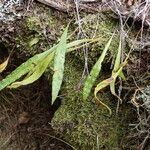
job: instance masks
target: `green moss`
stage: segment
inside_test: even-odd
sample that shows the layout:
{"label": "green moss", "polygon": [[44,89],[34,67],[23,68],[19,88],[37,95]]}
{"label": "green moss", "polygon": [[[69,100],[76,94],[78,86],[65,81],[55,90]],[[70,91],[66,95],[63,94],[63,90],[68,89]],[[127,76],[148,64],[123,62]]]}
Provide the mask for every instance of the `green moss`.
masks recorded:
{"label": "green moss", "polygon": [[[83,83],[82,79],[82,74],[84,67],[84,58],[83,51],[79,50],[67,55],[65,68],[64,83],[62,87],[61,94],[65,95],[63,100],[62,105],[56,113],[51,124],[53,125],[54,129],[60,133],[66,141],[70,143],[79,149],[86,150],[104,149],[108,149],[117,148],[119,132],[118,130],[120,125],[115,117],[109,117],[107,109],[97,104],[93,99],[92,95],[85,103],[82,99],[82,89]],[[42,51],[48,49],[49,45],[47,42],[47,37],[60,37],[61,30],[67,25],[67,21],[62,20],[57,19],[59,18],[52,17],[51,12],[47,11],[40,16],[31,15],[25,20],[26,24],[25,23],[26,30],[24,36],[18,36],[18,43],[20,50],[24,50],[28,54],[33,55]],[[106,43],[111,36],[114,31],[116,27],[117,23],[113,21],[105,18],[107,16],[92,15],[88,15],[83,21],[83,31],[86,35],[87,38],[97,37],[101,37],[101,40],[97,43],[89,47],[89,60],[88,62],[91,67],[94,64],[100,55]],[[109,60],[113,55],[111,55],[115,53],[118,46],[118,37],[116,35],[110,48],[110,53],[105,61]],[[114,106],[109,100],[111,96],[107,93],[103,95],[103,98],[109,105]],[[30,44],[34,38],[38,38],[38,42],[34,45]],[[46,28],[49,28],[51,32],[46,34],[46,38],[44,34]],[[73,26],[70,30],[74,30]],[[72,38],[75,39],[76,35]],[[37,14],[40,14],[37,10]]]}
{"label": "green moss", "polygon": [[[94,101],[92,92],[89,99],[85,102],[83,101],[82,96],[82,92],[83,82],[82,75],[84,67],[84,57],[83,52],[84,51],[80,50],[68,55],[66,59],[67,61],[65,67],[64,84],[62,88],[61,94],[65,95],[61,106],[57,112],[56,112],[54,117],[52,123],[53,128],[61,134],[65,140],[78,149],[86,150],[104,149],[109,150],[117,148],[118,144],[118,139],[121,131],[119,130],[120,126],[120,122],[114,116],[110,117],[106,108],[103,107]],[[109,21],[105,16],[93,15],[89,15],[83,19],[83,32],[87,35],[85,36],[89,38],[96,37],[101,37],[101,40],[97,43],[93,44],[87,48],[90,50],[88,52],[89,56],[88,63],[91,67],[99,57],[107,42],[112,35],[117,25],[117,23],[112,20]],[[110,47],[110,51],[105,60],[105,65],[108,60],[110,61],[110,57],[113,57],[118,47],[118,37],[117,32]],[[113,110],[114,104],[110,100],[111,95],[110,95],[109,91],[104,94],[100,97],[105,101],[105,103],[111,106]],[[110,70],[107,68],[107,73]],[[107,74],[105,72],[104,76]]]}
{"label": "green moss", "polygon": [[41,30],[41,26],[42,26],[41,22],[39,18],[35,16],[30,16],[32,17],[28,17],[26,20],[28,29],[33,31],[40,32],[38,33],[42,32],[39,30]]}
{"label": "green moss", "polygon": [[[83,17],[82,28],[82,35],[83,33],[84,37],[89,38],[99,37],[102,39],[98,41],[99,42],[93,44],[89,46],[88,47],[88,61],[89,65],[93,65],[96,61],[98,57],[99,57],[105,46],[107,42],[110,38],[114,32],[117,27],[118,27],[118,23],[111,18],[105,15],[101,14],[97,14],[95,15],[89,15],[84,18]],[[116,32],[112,42],[109,48],[109,53],[108,53],[106,58],[105,61],[110,61],[110,58],[114,57],[114,55],[116,52],[119,42],[119,34]],[[74,53],[75,56],[82,61],[84,60],[84,56],[83,52],[79,51],[78,51]]]}
{"label": "green moss", "polygon": [[[69,22],[65,15],[64,16],[60,18],[50,10],[44,7],[42,7],[36,6],[34,12],[29,15],[24,21],[21,26],[23,25],[24,26],[24,30],[21,35],[19,34],[16,38],[16,42],[19,48],[19,50],[22,50],[27,53],[27,55],[31,54],[32,55],[36,54],[48,49],[60,36],[62,32],[68,23]],[[88,61],[89,65],[93,65],[94,64],[104,48],[104,47],[108,40],[110,38],[116,27],[117,24],[118,23],[104,15],[99,16],[99,14],[95,15],[89,15],[83,18],[82,29],[83,27],[83,34],[86,38],[101,37],[101,40],[98,42],[89,46],[88,50],[90,55],[89,54]],[[118,37],[117,34],[114,38],[113,42],[110,47],[110,53],[108,56],[106,61],[111,59],[109,57],[113,57],[115,52],[116,52],[116,48],[118,45]],[[79,50],[74,52],[74,56],[81,60],[84,64],[84,55],[82,49],[81,51]],[[31,46],[30,47],[30,42],[37,37],[40,40],[35,44]],[[70,27],[69,29],[70,33],[71,34],[77,26],[73,23]],[[72,38],[71,40],[75,40],[77,36],[76,33]],[[36,13],[37,15],[34,14]]]}
{"label": "green moss", "polygon": [[[61,17],[50,9],[49,8],[39,4],[40,5],[35,5],[34,9],[35,10],[29,13],[31,14],[26,14],[27,16],[25,19],[20,22],[19,23],[21,28],[21,32],[16,36],[16,42],[18,49],[19,53],[26,53],[26,56],[29,57],[46,50],[50,48],[57,40],[60,36],[65,27],[66,27],[67,23],[66,15],[64,15]],[[36,43],[35,44],[31,44],[31,43],[34,39],[38,39]]]}
{"label": "green moss", "polygon": [[[63,137],[65,140],[78,149],[86,150],[97,149],[98,147],[101,149],[109,149],[116,148],[117,146],[119,131],[118,132],[119,124],[115,117],[109,117],[108,112],[105,108],[99,105],[93,100],[92,99],[93,97],[89,98],[85,103],[82,99],[82,87],[80,87],[80,83],[82,74],[83,66],[81,66],[77,60],[71,60],[70,55],[67,57],[67,61],[68,60],[66,64],[65,71],[64,83],[63,88],[61,94],[64,95],[64,99],[61,106],[57,112],[56,112],[54,117],[52,123],[51,123],[54,129],[58,131]],[[106,100],[106,103],[110,103],[108,100],[110,95],[108,94],[107,94],[102,98]]]}

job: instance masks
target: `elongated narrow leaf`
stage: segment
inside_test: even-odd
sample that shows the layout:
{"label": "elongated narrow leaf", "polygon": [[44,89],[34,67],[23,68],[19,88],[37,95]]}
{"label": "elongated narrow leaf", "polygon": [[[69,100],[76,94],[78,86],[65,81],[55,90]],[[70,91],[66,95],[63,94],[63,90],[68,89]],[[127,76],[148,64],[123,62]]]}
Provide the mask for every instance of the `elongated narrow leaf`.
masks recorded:
{"label": "elongated narrow leaf", "polygon": [[95,89],[94,94],[95,97],[100,103],[101,104],[108,109],[108,110],[111,116],[112,112],[109,106],[104,103],[97,97],[97,93],[102,89],[106,87],[112,83],[114,79],[115,78],[110,77],[112,78],[109,78],[105,80],[104,80],[97,85]]}
{"label": "elongated narrow leaf", "polygon": [[70,52],[78,49],[83,47],[88,44],[90,44],[96,42],[100,40],[102,41],[102,39],[100,36],[99,38],[91,39],[82,39],[71,42],[67,44],[67,52]]}
{"label": "elongated narrow leaf", "polygon": [[[86,42],[91,42],[93,40],[91,39],[79,39],[81,40],[76,40],[67,44],[67,47],[68,49],[71,48],[78,46],[81,44],[85,43]],[[68,51],[68,50],[67,49],[67,51]]]}
{"label": "elongated narrow leaf", "polygon": [[110,90],[113,95],[117,97],[120,101],[121,102],[122,102],[121,98],[116,94],[115,89],[115,83],[117,78],[120,74],[121,71],[122,73],[123,66],[121,66],[118,71],[112,74],[113,81],[110,83]]}
{"label": "elongated narrow leaf", "polygon": [[35,67],[35,71],[28,77],[19,82],[14,82],[11,86],[10,84],[9,88],[18,88],[19,86],[31,84],[32,83],[39,79],[42,75],[51,61],[52,61],[53,57],[53,55],[49,54],[47,57],[42,60],[42,62],[41,62]]}
{"label": "elongated narrow leaf", "polygon": [[117,51],[117,55],[115,61],[113,72],[114,70],[114,72],[118,70],[120,66],[121,57],[121,53],[122,49],[121,39],[120,38],[119,46]]}
{"label": "elongated narrow leaf", "polygon": [[55,53],[54,62],[54,71],[52,85],[52,104],[53,104],[57,97],[62,83],[64,70],[65,56],[67,49],[67,37],[68,27],[67,27],[62,35],[59,43]]}
{"label": "elongated narrow leaf", "polygon": [[112,83],[114,79],[115,78],[111,77],[107,79],[100,82],[96,87],[94,92],[95,96],[96,96],[98,92],[109,85],[111,84],[109,83]]}
{"label": "elongated narrow leaf", "polygon": [[17,68],[10,74],[7,76],[6,77],[6,78],[0,81],[0,90],[4,89],[6,87],[22,77],[24,75],[25,75],[35,68],[36,65],[42,60],[44,59],[47,54],[51,53],[51,51],[55,50],[52,48],[40,54],[38,54],[34,56],[29,59],[24,63],[22,64]]}
{"label": "elongated narrow leaf", "polygon": [[[119,96],[118,97],[115,91],[115,85],[116,79],[118,75],[119,75],[117,71],[118,71],[119,67],[120,67],[121,55],[122,43],[121,45],[121,40],[120,38],[119,46],[117,51],[117,55],[115,61],[114,68],[112,72],[112,77],[114,77],[114,78],[114,79],[110,84],[110,90],[113,95],[120,99]],[[115,76],[116,72],[117,74],[117,76],[115,77],[113,76]]]}
{"label": "elongated narrow leaf", "polygon": [[96,63],[93,67],[89,75],[88,76],[86,81],[84,85],[83,92],[83,100],[86,100],[88,97],[91,91],[93,84],[94,86],[95,81],[97,78],[101,70],[101,66],[107,52],[110,46],[111,42],[113,38],[113,34],[112,36],[106,45],[100,57]]}
{"label": "elongated narrow leaf", "polygon": [[112,113],[110,108],[105,103],[101,102],[97,96],[98,91],[99,91],[106,87],[110,85],[110,89],[112,94],[116,96],[117,96],[115,92],[115,82],[117,77],[116,72],[119,68],[120,64],[121,50],[121,41],[120,41],[118,49],[118,51],[115,62],[114,67],[112,74],[113,75],[109,78],[105,80],[104,80],[97,85],[95,89],[94,94],[96,99],[99,100],[100,103],[108,109],[110,114]]}
{"label": "elongated narrow leaf", "polygon": [[[60,50],[60,43],[59,43],[48,50],[40,54],[38,54],[29,59],[24,63],[22,64],[18,67],[10,74],[4,79],[0,81],[0,90],[4,89],[4,88],[13,83],[17,80],[21,78],[23,76],[27,74],[26,78],[30,77],[33,73],[34,71],[35,73],[35,69],[38,63],[40,63],[43,59],[44,57],[53,52],[55,52],[55,51],[58,47],[58,45]],[[77,45],[79,47],[83,47],[85,42],[89,43],[93,43],[98,41],[99,40],[101,39],[99,38],[95,39],[83,39],[71,42],[67,44],[67,52],[72,52],[70,51],[76,50]],[[7,61],[2,65],[1,66],[1,70],[4,70],[6,65]],[[36,44],[35,40],[31,45]]]}
{"label": "elongated narrow leaf", "polygon": [[120,76],[120,75],[122,72],[123,68],[127,63],[126,59],[120,66],[117,72],[113,72],[111,78],[112,76],[113,80],[110,84],[110,90],[113,95],[117,97],[120,101],[121,102],[122,102],[121,98],[115,93],[115,82],[118,76]]}
{"label": "elongated narrow leaf", "polygon": [[114,86],[116,79],[122,71],[123,68],[127,63],[126,59],[120,66],[117,72],[113,73],[111,77],[107,79],[100,82],[96,87],[94,93],[96,99],[104,106],[109,110],[109,111],[111,115],[111,109],[106,104],[99,100],[98,96],[97,98],[97,93],[104,88],[108,86],[110,86],[111,93],[115,96],[121,101],[121,98],[118,96],[117,95],[114,90],[114,88],[115,84]]}
{"label": "elongated narrow leaf", "polygon": [[115,83],[118,76],[119,76],[125,80],[125,77],[122,70],[123,68],[124,67],[120,65],[121,57],[121,52],[122,46],[121,45],[121,41],[120,39],[119,48],[118,46],[118,51],[115,62],[114,67],[112,74],[112,76],[114,79],[112,83],[110,83],[110,90],[113,95],[117,97],[120,101],[121,102],[122,102],[121,98],[116,94],[115,89]]}
{"label": "elongated narrow leaf", "polygon": [[9,57],[1,64],[0,65],[0,73],[4,71],[8,64],[9,58]]}
{"label": "elongated narrow leaf", "polygon": [[[36,65],[41,62],[42,59],[49,54],[53,52],[57,49],[58,45],[58,44],[54,46],[48,50],[42,53],[38,54],[37,54],[29,59],[25,62],[23,63],[18,67],[10,74],[4,79],[0,81],[0,90],[4,89],[6,87],[22,77],[22,76],[28,74],[29,72],[29,76],[26,77],[29,77],[32,73],[33,71],[34,73],[35,67]],[[80,40],[76,40],[78,41],[71,42],[67,44],[68,52],[70,52],[69,48],[77,46],[84,43],[84,42],[91,41],[90,39],[86,40],[88,39],[82,39]],[[5,60],[7,61],[2,64],[1,65],[1,70],[2,72],[5,68],[6,65],[7,67],[8,60]],[[92,42],[98,41],[98,38],[96,41],[96,39]]]}

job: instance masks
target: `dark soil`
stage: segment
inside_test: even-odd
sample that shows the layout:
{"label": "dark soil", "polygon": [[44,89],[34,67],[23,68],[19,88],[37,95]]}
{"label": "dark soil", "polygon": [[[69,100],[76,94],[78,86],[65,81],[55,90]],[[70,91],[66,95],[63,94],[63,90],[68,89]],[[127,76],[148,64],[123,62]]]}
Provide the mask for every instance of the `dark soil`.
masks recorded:
{"label": "dark soil", "polygon": [[1,103],[0,108],[0,140],[1,144],[0,145],[0,149],[15,150],[52,150],[50,149],[57,150],[70,150],[71,148],[60,139],[59,140],[59,135],[55,133],[51,127],[50,123],[55,111],[56,111],[58,105],[52,106],[54,107],[51,106],[50,95],[50,90],[49,81],[44,77],[42,77],[39,81],[30,86],[23,87],[18,90],[6,90],[1,92],[0,95],[0,99]]}

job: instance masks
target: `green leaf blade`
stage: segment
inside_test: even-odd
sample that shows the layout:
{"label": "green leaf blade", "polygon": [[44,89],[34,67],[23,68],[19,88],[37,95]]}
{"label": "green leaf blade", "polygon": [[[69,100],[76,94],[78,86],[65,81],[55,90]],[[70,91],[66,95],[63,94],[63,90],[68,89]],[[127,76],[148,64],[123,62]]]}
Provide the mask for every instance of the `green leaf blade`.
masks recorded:
{"label": "green leaf blade", "polygon": [[116,56],[113,72],[114,70],[114,72],[118,70],[120,66],[121,56],[122,47],[121,38],[120,40],[118,50],[117,56]]}
{"label": "green leaf blade", "polygon": [[98,92],[109,85],[113,82],[114,78],[111,77],[107,79],[100,82],[96,87],[94,93],[94,97],[95,95],[96,100],[98,100],[100,104],[101,104],[108,109],[110,116],[112,113],[112,112],[109,106],[100,100],[97,95]]}
{"label": "green leaf blade", "polygon": [[0,81],[0,90],[4,89],[5,88],[20,78],[24,75],[25,75],[29,72],[34,69],[37,64],[48,54],[52,51],[54,50],[52,49],[50,49],[40,54],[37,54],[32,57],[25,62],[23,63],[18,67],[10,74],[4,78],[4,79]]}
{"label": "green leaf blade", "polygon": [[86,100],[88,97],[91,91],[92,87],[95,82],[95,81],[97,78],[101,69],[101,65],[98,64],[100,63],[96,63],[88,76],[86,81],[84,85],[83,92],[83,100]]}
{"label": "green leaf blade", "polygon": [[54,64],[54,71],[52,85],[52,104],[54,103],[58,95],[63,79],[64,67],[65,60],[65,56],[67,49],[67,37],[68,27],[67,27],[61,37],[60,41],[58,45],[55,53]]}
{"label": "green leaf blade", "polygon": [[115,83],[118,76],[122,76],[124,79],[124,75],[122,71],[122,67],[120,66],[121,58],[121,54],[122,48],[121,37],[120,40],[118,48],[117,56],[116,57],[114,66],[111,77],[115,79],[110,83],[110,89],[111,93],[115,96],[122,102],[121,98],[116,94],[115,87]]}
{"label": "green leaf blade", "polygon": [[95,82],[101,70],[101,66],[104,59],[111,43],[114,35],[112,35],[112,36],[109,40],[104,49],[100,57],[92,69],[88,77],[87,76],[87,80],[85,82],[83,90],[83,100],[86,100],[88,97]]}
{"label": "green leaf blade", "polygon": [[[0,82],[0,90],[4,89],[6,87],[17,80],[18,79],[22,77],[22,76],[26,74],[33,68],[34,68],[34,64],[33,61],[34,63],[33,59],[29,59],[28,61],[22,64],[17,68],[10,74],[7,76],[6,77],[6,78],[1,81]],[[38,57],[36,56],[33,57],[37,60],[38,60]]]}
{"label": "green leaf blade", "polygon": [[19,82],[16,82],[10,85],[9,88],[18,88],[19,86],[31,84],[32,83],[39,79],[45,71],[49,64],[52,60],[53,59],[53,55],[52,54],[54,53],[50,54],[45,58],[41,61],[43,62],[41,62],[36,66],[34,70],[35,70],[34,72],[30,74],[30,73],[29,71],[30,76],[26,78]]}

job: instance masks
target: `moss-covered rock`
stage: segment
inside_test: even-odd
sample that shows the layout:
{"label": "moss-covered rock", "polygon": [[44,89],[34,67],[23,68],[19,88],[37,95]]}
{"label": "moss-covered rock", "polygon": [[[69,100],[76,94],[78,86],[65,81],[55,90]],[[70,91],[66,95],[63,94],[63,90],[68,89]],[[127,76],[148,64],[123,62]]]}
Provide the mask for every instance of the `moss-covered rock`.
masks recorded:
{"label": "moss-covered rock", "polygon": [[[79,32],[75,32],[72,37],[68,40],[72,41],[77,39],[77,37],[82,38],[94,38],[99,37],[102,39],[97,42],[91,45],[85,46],[84,50],[80,49],[70,53],[72,54],[67,54],[65,67],[64,80],[63,84],[61,88],[60,99],[62,99],[62,104],[55,114],[51,124],[55,130],[59,133],[60,137],[75,147],[80,150],[86,150],[107,149],[105,150],[119,149],[118,143],[124,132],[126,127],[122,128],[123,120],[127,119],[129,114],[128,109],[122,110],[120,117],[115,117],[115,115],[109,116],[108,111],[106,108],[102,106],[95,100],[92,91],[88,100],[83,102],[82,95],[82,90],[84,82],[83,72],[85,63],[85,57],[88,57],[87,62],[90,70],[97,60],[102,52],[107,42],[110,38],[114,32],[118,25],[117,21],[113,19],[108,16],[101,13],[102,14],[98,14],[83,16],[86,14],[82,14],[81,24],[82,26]],[[69,16],[54,11],[46,7],[39,5],[35,5],[34,9],[27,14],[27,17],[20,21],[18,21],[18,26],[16,27],[15,42],[16,47],[15,51],[17,59],[13,58],[12,61],[12,67],[15,63],[20,58],[19,64],[26,60],[30,57],[36,54],[44,51],[48,49],[55,44],[58,39],[66,26],[70,20]],[[117,29],[113,39],[102,68],[101,79],[105,79],[111,75],[111,71],[110,67],[113,59],[116,53],[118,47],[119,41]],[[99,95],[102,101],[111,107],[114,115],[116,107],[116,102],[107,88],[104,93],[100,93]],[[69,34],[72,34],[78,26],[77,21],[75,24],[72,20],[69,30]],[[52,74],[50,69],[48,68],[45,74],[46,77],[50,82]],[[15,65],[18,66],[18,61]],[[128,145],[124,148],[127,149]],[[133,47],[130,44],[129,47]]]}
{"label": "moss-covered rock", "polygon": [[[56,112],[51,124],[56,131],[62,135],[65,140],[78,149],[86,150],[97,149],[104,149],[108,150],[117,148],[119,132],[119,123],[117,119],[113,116],[110,117],[107,110],[100,105],[90,98],[85,102],[82,99],[82,94],[81,79],[83,68],[76,60],[69,59],[69,55],[65,70],[65,76],[64,78],[65,82],[63,86],[63,89],[61,93],[63,95],[65,95],[61,106]],[[107,93],[102,95],[105,102],[106,103],[110,104],[109,100],[111,96]]]}
{"label": "moss-covered rock", "polygon": [[[56,113],[51,124],[52,124],[53,128],[61,134],[65,140],[78,149],[86,150],[105,149],[113,149],[117,148],[118,144],[118,138],[120,133],[119,128],[120,123],[118,121],[114,116],[110,117],[107,110],[94,100],[92,94],[87,101],[83,101],[82,96],[82,92],[83,82],[82,75],[84,67],[84,62],[85,56],[82,50],[78,50],[80,51],[75,51],[70,54],[67,54],[64,77],[64,83],[61,90],[61,94],[63,95],[62,105]],[[64,18],[59,19],[54,15],[52,11],[40,7],[40,10],[37,5],[34,10],[24,21],[25,22],[20,24],[24,26],[24,30],[16,37],[16,42],[19,53],[24,53],[28,57],[41,52],[48,49],[57,39],[69,21]],[[91,38],[100,37],[101,39],[100,41],[89,46],[88,47],[88,63],[91,68],[99,57],[107,42],[112,35],[117,25],[115,21],[102,14],[97,14],[95,15],[89,15],[83,18],[82,23],[82,34],[79,36],[86,38]],[[114,37],[107,56],[105,62],[107,65],[106,61],[113,57],[116,52],[118,45],[118,37],[117,32]],[[113,103],[109,101],[111,95],[107,91],[101,98],[109,105],[113,107]],[[72,34],[77,25],[72,23],[70,27],[70,32]],[[76,34],[69,40],[75,40],[78,34]],[[108,71],[109,73],[109,67],[106,67]],[[106,72],[104,76],[107,74]]]}
{"label": "moss-covered rock", "polygon": [[25,57],[30,57],[36,54],[44,51],[50,48],[58,39],[66,26],[68,22],[66,18],[67,17],[64,13],[60,18],[59,14],[45,6],[40,4],[35,4],[34,2],[33,8],[35,10],[28,12],[27,11],[26,17],[20,21],[17,21],[16,32],[15,37],[15,41],[17,48],[18,53],[25,53],[23,54],[27,56]]}
{"label": "moss-covered rock", "polygon": [[[51,124],[52,124],[53,128],[60,133],[65,140],[78,149],[86,150],[105,149],[114,149],[118,148],[118,139],[121,131],[119,129],[120,123],[114,115],[110,117],[106,108],[102,107],[99,103],[94,100],[92,94],[87,101],[83,101],[82,96],[83,80],[82,75],[84,67],[84,55],[82,50],[79,50],[67,55],[65,68],[64,79],[64,83],[61,90],[61,95],[64,95],[61,106],[55,114]],[[101,37],[100,41],[88,47],[89,51],[88,52],[88,63],[91,68],[99,57],[107,42],[112,35],[117,25],[115,21],[111,20],[109,21],[103,14],[101,17],[98,15],[89,15],[83,19],[83,23],[82,25],[83,29],[82,34],[85,34],[87,38],[97,37]],[[106,56],[105,63],[113,57],[118,47],[118,37],[117,32],[114,37],[113,41],[109,49],[108,55]],[[109,91],[104,94],[100,97],[105,101],[105,103],[114,107],[114,103],[110,102],[111,96]],[[106,64],[108,72],[110,69]],[[107,74],[105,72],[104,76]]]}

